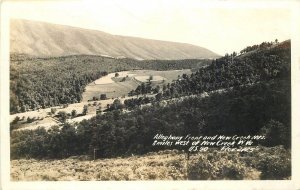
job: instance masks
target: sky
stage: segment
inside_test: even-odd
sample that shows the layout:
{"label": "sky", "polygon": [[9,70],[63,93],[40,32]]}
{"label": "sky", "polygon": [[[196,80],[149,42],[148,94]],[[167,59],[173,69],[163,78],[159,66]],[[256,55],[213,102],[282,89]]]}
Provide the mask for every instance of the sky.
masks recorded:
{"label": "sky", "polygon": [[60,1],[56,0],[48,1],[43,0],[23,1],[10,1],[6,6],[11,18],[21,18],[30,20],[34,20],[98,30],[112,34],[119,35],[140,37],[144,38],[187,43],[207,48],[221,55],[235,51],[239,51],[249,45],[257,44],[266,41],[273,41],[277,39],[281,41],[291,38],[291,15],[287,5],[278,2],[274,3],[265,1],[243,1],[243,3],[235,1],[228,1],[224,0],[220,1],[180,0],[107,0],[72,0]]}

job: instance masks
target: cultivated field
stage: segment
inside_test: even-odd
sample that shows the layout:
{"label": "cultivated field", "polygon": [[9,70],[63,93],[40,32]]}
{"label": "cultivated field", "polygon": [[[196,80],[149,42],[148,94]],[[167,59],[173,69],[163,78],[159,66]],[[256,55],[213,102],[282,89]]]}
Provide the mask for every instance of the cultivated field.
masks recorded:
{"label": "cultivated field", "polygon": [[90,100],[95,97],[99,98],[100,94],[106,94],[108,98],[112,98],[123,97],[127,95],[131,90],[136,89],[137,86],[143,82],[148,82],[151,75],[152,77],[151,82],[155,85],[161,85],[169,83],[178,78],[178,75],[187,74],[191,74],[191,71],[188,69],[184,70],[174,70],[164,71],[144,70],[140,70],[126,71],[118,72],[119,76],[115,78],[115,73],[111,73],[106,76],[102,77],[95,81],[87,85],[83,94],[83,102]]}
{"label": "cultivated field", "polygon": [[[79,103],[70,104],[66,107],[58,106],[52,108],[56,108],[56,113],[63,111],[71,115],[72,110],[76,110],[77,115],[78,114],[82,113],[84,105],[88,105],[88,111],[86,115],[73,118],[74,119],[67,119],[68,123],[80,122],[84,119],[88,119],[96,115],[96,109],[100,107],[103,111],[106,108],[107,104],[112,104],[115,98],[119,98],[121,102],[132,97],[128,97],[127,94],[132,90],[136,89],[137,86],[143,82],[148,82],[151,75],[152,79],[151,81],[153,86],[157,85],[161,85],[169,83],[178,78],[178,75],[186,74],[190,74],[192,72],[188,69],[184,70],[173,70],[165,71],[143,70],[138,70],[117,72],[119,76],[115,77],[115,73],[111,73],[106,76],[102,77],[98,79],[86,86],[85,92],[83,94],[83,101]],[[30,129],[34,129],[38,127],[45,127],[45,129],[49,129],[52,126],[61,124],[58,120],[51,115],[51,108],[43,109],[10,115],[10,123],[18,116],[20,119],[24,118],[22,121],[18,122],[18,130]],[[106,94],[108,99],[104,100],[94,101],[90,101],[94,96],[98,98],[100,97],[100,94]],[[27,123],[26,120],[28,117],[37,119],[31,123]]]}

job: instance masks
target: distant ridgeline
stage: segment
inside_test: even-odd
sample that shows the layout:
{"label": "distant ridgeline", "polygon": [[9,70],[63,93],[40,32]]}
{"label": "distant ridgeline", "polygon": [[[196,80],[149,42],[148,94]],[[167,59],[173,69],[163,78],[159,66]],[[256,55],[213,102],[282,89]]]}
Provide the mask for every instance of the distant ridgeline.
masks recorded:
{"label": "distant ridgeline", "polygon": [[10,63],[10,112],[13,113],[23,112],[43,108],[65,104],[80,102],[82,99],[82,94],[86,85],[91,82],[111,72],[116,72],[125,70],[140,69],[160,70],[183,69],[189,69],[198,68],[210,64],[211,60],[206,59],[166,60],[146,60],[140,61],[127,58],[118,59],[98,56],[86,55],[79,55],[60,57],[38,58],[22,54],[11,54]]}
{"label": "distant ridgeline", "polygon": [[[74,125],[65,124],[61,129],[54,127],[48,131],[42,128],[29,131],[12,131],[11,158],[33,157],[38,158],[64,158],[74,155],[93,154],[94,149],[97,149],[97,157],[113,157],[147,153],[168,147],[151,146],[153,142],[153,137],[157,134],[165,134],[182,135],[191,134],[195,136],[220,134],[229,135],[251,135],[259,134],[266,135],[266,140],[260,143],[265,146],[273,146],[282,145],[288,150],[291,142],[290,134],[291,124],[291,94],[290,71],[291,57],[290,40],[280,43],[273,43],[267,46],[254,48],[239,55],[228,55],[216,60],[209,67],[201,68],[190,76],[185,75],[162,89],[159,96],[151,101],[151,105],[142,107],[138,106],[132,108],[130,112],[122,112],[122,106]],[[45,70],[41,75],[47,75],[46,71],[50,70],[53,76],[56,71],[60,74],[49,79],[54,80],[61,75],[60,65],[66,74],[74,67],[81,64],[85,59],[79,61],[76,57],[45,60],[47,64],[36,68],[32,73],[40,73],[38,69],[52,65],[58,65]],[[62,81],[57,84],[57,88],[61,85],[74,82],[83,85],[80,79],[71,81],[72,77],[78,77],[73,73],[69,73],[71,80]],[[72,59],[72,64],[61,65],[55,62],[59,59]],[[85,69],[93,61],[87,61],[81,71],[88,73]],[[173,97],[185,97],[180,100],[176,98],[169,102],[163,101]],[[27,93],[32,91],[26,87],[33,87],[33,85],[23,85]],[[20,63],[14,63],[15,67],[29,63],[25,61]],[[117,61],[120,65],[127,66],[120,60],[111,60],[111,62]],[[42,61],[34,61],[35,65],[43,65]],[[86,79],[91,74],[86,74],[83,78],[87,80],[93,80],[92,78]],[[209,93],[204,97],[199,94],[205,91]],[[29,83],[24,74],[22,82]],[[128,67],[134,65],[135,61],[127,63]],[[17,78],[18,68],[17,67],[13,76]],[[224,89],[223,91],[211,92],[219,89]],[[64,60],[58,63],[65,63],[69,62]],[[15,93],[19,88],[11,90]],[[34,85],[40,84],[37,81]]]}

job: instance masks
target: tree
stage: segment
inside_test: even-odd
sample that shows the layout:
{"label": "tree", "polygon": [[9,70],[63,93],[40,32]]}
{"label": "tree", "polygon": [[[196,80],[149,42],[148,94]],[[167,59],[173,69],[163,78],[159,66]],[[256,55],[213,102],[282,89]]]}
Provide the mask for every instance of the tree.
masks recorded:
{"label": "tree", "polygon": [[15,124],[18,123],[19,120],[20,122],[20,118],[21,117],[17,116],[15,118],[11,123],[11,124]]}
{"label": "tree", "polygon": [[265,145],[268,146],[284,145],[286,147],[290,147],[290,132],[289,127],[284,126],[281,122],[273,120],[270,120],[261,130],[261,132],[264,136],[265,134],[266,139],[264,142]]}
{"label": "tree", "polygon": [[98,106],[96,109],[96,114],[101,114],[102,112],[101,106]]}
{"label": "tree", "polygon": [[65,123],[67,118],[67,113],[64,111],[59,111],[58,114],[59,120],[63,123]]}
{"label": "tree", "polygon": [[115,73],[115,77],[119,77],[119,73]]}
{"label": "tree", "polygon": [[158,93],[160,90],[160,86],[158,85],[154,88],[153,92],[156,93]]}
{"label": "tree", "polygon": [[24,105],[22,105],[20,110],[21,112],[25,112],[26,110],[26,106]]}
{"label": "tree", "polygon": [[237,55],[238,54],[234,51],[232,54],[233,57],[236,57]]}
{"label": "tree", "polygon": [[106,100],[107,98],[106,94],[101,94],[100,96],[100,100]]}
{"label": "tree", "polygon": [[148,81],[149,79],[149,83],[152,79],[153,81],[153,75],[150,75]]}
{"label": "tree", "polygon": [[162,99],[162,93],[158,93],[155,97],[156,100],[159,101]]}
{"label": "tree", "polygon": [[124,108],[123,107],[123,105],[119,99],[115,99],[112,105],[110,106],[110,110],[116,110]]}
{"label": "tree", "polygon": [[71,114],[73,118],[76,117],[77,113],[77,111],[76,110],[72,110]]}
{"label": "tree", "polygon": [[163,91],[166,91],[167,87],[165,83],[163,86]]}
{"label": "tree", "polygon": [[84,115],[86,115],[88,111],[88,106],[86,105],[84,105],[82,113]]}
{"label": "tree", "polygon": [[33,118],[27,117],[27,123],[31,123],[35,120]]}
{"label": "tree", "polygon": [[57,109],[55,108],[51,108],[51,114],[55,114]]}

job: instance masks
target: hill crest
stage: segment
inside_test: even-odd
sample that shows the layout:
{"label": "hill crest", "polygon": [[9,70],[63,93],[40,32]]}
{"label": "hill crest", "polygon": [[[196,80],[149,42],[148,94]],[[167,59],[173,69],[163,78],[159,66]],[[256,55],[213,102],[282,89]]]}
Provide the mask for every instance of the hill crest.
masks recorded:
{"label": "hill crest", "polygon": [[117,58],[131,58],[140,60],[147,59],[163,59],[167,60],[174,59],[202,59],[217,58],[221,56],[205,48],[185,43],[172,42],[134,37],[114,35],[100,31],[75,27],[35,21],[12,19],[10,27],[10,53],[27,54],[32,56],[41,57],[75,55],[81,54],[107,56]]}

